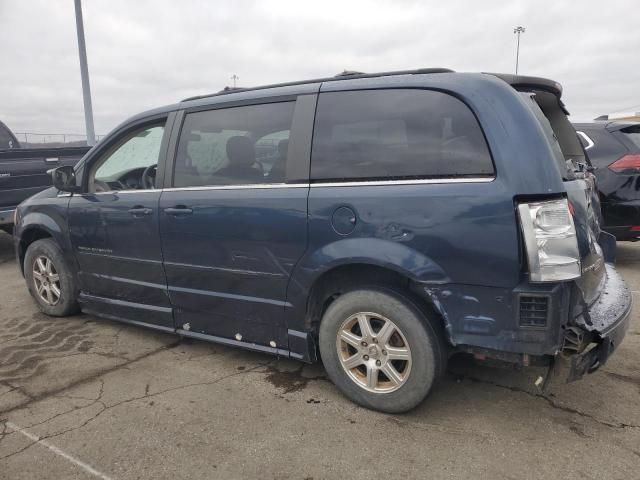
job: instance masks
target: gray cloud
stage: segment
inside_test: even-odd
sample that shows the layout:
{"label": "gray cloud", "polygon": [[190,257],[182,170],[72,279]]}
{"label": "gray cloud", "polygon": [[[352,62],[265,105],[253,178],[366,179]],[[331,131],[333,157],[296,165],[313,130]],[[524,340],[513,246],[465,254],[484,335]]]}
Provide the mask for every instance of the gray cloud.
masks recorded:
{"label": "gray cloud", "polygon": [[[528,29],[522,38],[520,73],[550,77],[564,84],[565,102],[575,119],[586,119],[640,103],[640,85],[638,9],[634,0],[612,2],[504,1],[325,1],[321,3],[294,1],[172,1],[84,0],[83,7],[96,128],[98,133],[106,133],[129,115],[192,95],[216,91],[231,83],[230,76],[237,73],[242,87],[335,74],[344,69],[376,71],[441,65],[462,71],[513,72],[515,57],[514,25],[522,24]],[[73,4],[72,0],[0,0],[0,118],[15,131],[83,133],[84,128]]]}

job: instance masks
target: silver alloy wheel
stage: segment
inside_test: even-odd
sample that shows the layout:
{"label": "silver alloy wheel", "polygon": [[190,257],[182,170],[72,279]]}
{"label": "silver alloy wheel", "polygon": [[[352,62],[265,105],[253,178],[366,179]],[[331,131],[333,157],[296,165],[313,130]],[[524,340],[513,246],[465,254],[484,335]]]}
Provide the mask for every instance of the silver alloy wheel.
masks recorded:
{"label": "silver alloy wheel", "polygon": [[61,295],[60,278],[52,262],[48,257],[41,255],[36,258],[33,264],[33,278],[37,294],[45,303],[52,306],[57,304],[60,300]]}
{"label": "silver alloy wheel", "polygon": [[336,343],[337,351],[340,362],[345,371],[356,384],[365,390],[376,393],[388,393],[397,390],[407,381],[410,373],[412,360],[409,345],[404,335],[395,323],[379,314],[368,312],[359,312],[346,319],[338,331]]}

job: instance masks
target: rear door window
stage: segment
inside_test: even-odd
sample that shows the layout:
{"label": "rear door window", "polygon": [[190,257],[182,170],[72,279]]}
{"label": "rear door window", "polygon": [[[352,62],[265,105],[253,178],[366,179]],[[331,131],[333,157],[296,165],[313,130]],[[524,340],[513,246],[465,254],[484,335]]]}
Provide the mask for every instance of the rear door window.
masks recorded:
{"label": "rear door window", "polygon": [[257,105],[243,106],[188,113],[185,118],[179,141],[175,164],[173,187],[244,185],[284,182],[288,142],[294,112],[295,102],[281,102]]}
{"label": "rear door window", "polygon": [[445,93],[415,89],[371,90],[322,93],[319,98],[313,140],[311,170],[311,181],[328,181],[403,179],[478,176],[494,176],[494,168],[488,146],[476,117],[462,101]]}

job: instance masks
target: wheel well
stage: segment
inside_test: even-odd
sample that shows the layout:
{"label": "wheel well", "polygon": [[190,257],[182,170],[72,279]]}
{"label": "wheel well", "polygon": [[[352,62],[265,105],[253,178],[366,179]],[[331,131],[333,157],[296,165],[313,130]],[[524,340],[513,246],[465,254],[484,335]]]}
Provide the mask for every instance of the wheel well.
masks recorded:
{"label": "wheel well", "polygon": [[400,273],[390,269],[374,265],[358,264],[351,264],[334,268],[326,272],[314,283],[310,293],[307,308],[307,316],[306,320],[308,328],[316,338],[321,319],[329,305],[342,294],[355,289],[368,286],[387,287],[406,297],[422,311],[427,318],[436,320],[433,326],[443,335],[442,340],[446,339],[444,321],[428,300],[420,292],[421,288],[419,283]]}
{"label": "wheel well", "polygon": [[48,238],[52,238],[51,234],[45,230],[40,228],[35,227],[27,230],[23,233],[20,239],[19,248],[20,269],[23,270],[24,266],[24,258],[27,250],[30,245],[34,242],[41,239]]}

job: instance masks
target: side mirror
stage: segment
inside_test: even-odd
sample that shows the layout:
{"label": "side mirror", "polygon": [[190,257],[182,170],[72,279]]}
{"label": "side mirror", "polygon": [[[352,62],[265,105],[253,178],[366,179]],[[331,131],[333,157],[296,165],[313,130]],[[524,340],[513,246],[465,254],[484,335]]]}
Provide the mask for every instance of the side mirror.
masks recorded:
{"label": "side mirror", "polygon": [[52,176],[53,186],[57,189],[61,191],[74,193],[75,192],[79,192],[80,190],[76,183],[76,179],[74,167],[69,165],[58,167],[50,171]]}

